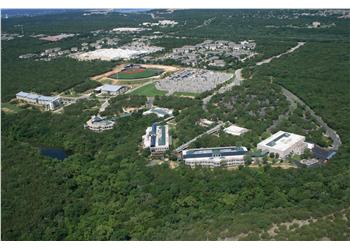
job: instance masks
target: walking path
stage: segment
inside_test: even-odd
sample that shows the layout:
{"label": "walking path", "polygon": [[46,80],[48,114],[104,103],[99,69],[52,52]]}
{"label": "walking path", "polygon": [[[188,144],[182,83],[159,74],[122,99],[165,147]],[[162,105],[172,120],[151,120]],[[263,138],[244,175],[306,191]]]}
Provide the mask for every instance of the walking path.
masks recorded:
{"label": "walking path", "polygon": [[[270,130],[277,125],[278,121],[290,113],[295,105],[292,104],[296,103],[301,104],[316,120],[321,127],[325,129],[326,135],[330,137],[333,141],[332,148],[333,150],[337,150],[342,143],[340,138],[336,131],[332,129],[324,122],[322,118],[315,113],[307,104],[294,94],[285,88],[281,86],[283,95],[285,95],[287,99],[291,104],[289,109],[286,114],[280,115],[279,119],[272,124],[273,125],[269,127],[269,131]],[[243,78],[241,72],[242,72],[242,68],[235,70],[235,78],[233,82],[229,84],[224,86],[217,91],[215,91],[212,95],[208,96],[202,100],[203,104],[203,110],[207,111],[207,105],[210,101],[212,97],[217,94],[221,94],[229,90],[234,86],[239,86]],[[293,52],[303,46],[306,42],[299,42],[295,47],[291,48],[285,52],[280,54],[276,56],[273,56],[269,58],[256,63],[256,67],[264,64],[269,63],[274,59]]]}
{"label": "walking path", "polygon": [[185,149],[189,147],[189,145],[204,135],[209,135],[220,130],[220,128],[225,124],[222,122],[218,122],[220,123],[216,126],[203,133],[199,135],[175,149],[175,152],[178,153]]}

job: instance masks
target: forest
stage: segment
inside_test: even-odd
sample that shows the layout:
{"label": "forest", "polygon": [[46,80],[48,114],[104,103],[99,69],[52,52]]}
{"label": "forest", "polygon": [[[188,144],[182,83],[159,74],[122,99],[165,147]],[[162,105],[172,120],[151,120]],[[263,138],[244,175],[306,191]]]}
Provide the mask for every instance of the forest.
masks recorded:
{"label": "forest", "polygon": [[[1,240],[322,240],[350,240],[350,150],[349,67],[350,43],[345,41],[350,31],[343,28],[350,22],[332,17],[319,17],[324,22],[336,22],[337,26],[328,30],[303,30],[281,29],[272,35],[284,45],[275,50],[281,50],[305,38],[306,44],[296,52],[260,66],[246,64],[243,76],[248,79],[230,92],[214,96],[208,107],[209,112],[203,112],[201,98],[211,93],[205,93],[193,99],[173,96],[155,96],[154,104],[161,107],[173,108],[177,128],[173,133],[175,143],[181,143],[207,129],[195,124],[201,118],[229,120],[253,130],[241,139],[220,135],[221,140],[203,136],[196,146],[240,143],[254,146],[255,141],[276,117],[275,110],[282,114],[288,110],[287,101],[280,94],[280,84],[298,95],[333,128],[340,134],[343,144],[335,157],[322,167],[281,169],[265,164],[258,168],[242,167],[234,171],[224,169],[190,168],[181,164],[172,170],[166,161],[158,165],[149,165],[148,152],[141,148],[142,137],[147,127],[159,119],[155,116],[144,116],[138,111],[127,117],[118,117],[114,129],[100,133],[95,133],[84,128],[84,123],[99,110],[98,100],[82,100],[64,108],[64,113],[41,112],[34,109],[25,109],[14,112],[1,112],[1,198]],[[9,101],[18,90],[37,91],[43,93],[63,91],[69,87],[83,91],[96,83],[88,81],[89,76],[106,71],[114,66],[107,62],[92,62],[84,63],[62,58],[49,63],[17,60],[19,54],[49,46],[28,38],[27,47],[24,40],[4,41],[2,55],[2,100]],[[183,23],[188,20],[188,31],[181,26],[173,28],[176,35],[190,31],[187,36],[202,38],[203,34],[218,39],[255,39],[268,36],[262,26],[273,23],[277,25],[288,21],[270,17],[271,13],[288,15],[294,11],[224,10],[183,10],[168,14],[156,11],[156,15]],[[56,32],[79,32],[114,26],[117,15],[96,17],[96,23],[77,15],[73,20],[69,14],[63,14],[46,24],[47,16],[14,19],[4,24],[11,32],[15,21],[26,22],[28,32]],[[143,96],[123,95],[110,99],[111,104],[104,114],[108,116],[119,115],[124,107],[141,107],[147,99]],[[280,128],[303,129],[307,132],[316,130],[314,124],[307,126],[301,118],[311,121],[301,107],[297,107]],[[43,146],[63,148],[70,156],[62,161],[42,156],[38,150]],[[141,14],[136,18],[130,14],[121,17],[120,25],[130,25],[149,20],[151,16]],[[217,16],[210,26],[193,29],[211,16]],[[304,17],[290,22],[304,24],[312,21],[312,17]],[[276,225],[275,233],[271,235],[272,224]],[[30,20],[41,21],[36,27]],[[21,74],[12,74],[22,68]],[[243,20],[242,15],[251,16]],[[319,136],[309,133],[312,138]],[[224,30],[219,34],[218,27]]]}

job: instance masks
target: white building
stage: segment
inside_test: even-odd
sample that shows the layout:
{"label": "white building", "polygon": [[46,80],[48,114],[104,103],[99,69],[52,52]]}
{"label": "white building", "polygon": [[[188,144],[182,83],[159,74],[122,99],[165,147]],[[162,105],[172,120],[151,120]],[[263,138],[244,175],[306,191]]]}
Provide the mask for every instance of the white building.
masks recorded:
{"label": "white building", "polygon": [[53,110],[60,106],[61,104],[61,102],[60,97],[56,96],[47,96],[39,95],[35,93],[29,93],[21,91],[22,92],[17,93],[16,96],[17,99],[28,103],[33,104],[39,105],[43,107],[47,110]]}
{"label": "white building", "polygon": [[142,137],[143,139],[143,148],[149,148],[152,154],[153,155],[157,155],[162,154],[169,149],[170,140],[169,135],[169,130],[168,125],[159,125],[158,127],[157,123],[153,123],[152,127],[148,127],[146,130],[146,134]]}
{"label": "white building", "polygon": [[232,125],[224,129],[224,133],[225,132],[228,134],[230,134],[235,136],[239,136],[247,132],[248,130],[248,129],[234,125]]}
{"label": "white building", "polygon": [[193,167],[196,166],[219,167],[228,166],[236,166],[244,164],[244,157],[248,150],[244,147],[217,147],[215,148],[204,148],[184,150],[182,153],[182,158],[185,164]]}
{"label": "white building", "polygon": [[110,95],[118,95],[123,93],[127,91],[129,89],[125,86],[117,85],[103,84],[105,85],[100,86],[95,89],[95,92]]}
{"label": "white building", "polygon": [[198,123],[199,125],[203,127],[207,127],[212,126],[215,122],[204,118],[202,119],[200,119]]}
{"label": "white building", "polygon": [[259,143],[258,142],[257,148],[263,151],[264,152],[274,153],[279,155],[279,158],[284,158],[291,154],[298,154],[298,155],[302,154],[307,146],[305,142],[305,136],[303,136],[295,134],[282,131],[279,131],[273,135]]}
{"label": "white building", "polygon": [[98,116],[92,116],[90,120],[87,121],[85,126],[84,127],[89,129],[95,132],[101,132],[107,130],[113,129],[115,122],[110,120],[108,120],[104,117]]}
{"label": "white building", "polygon": [[173,110],[171,109],[155,107],[152,107],[152,108],[144,112],[143,111],[143,115],[155,114],[158,116],[156,117],[162,118],[167,115],[169,115],[169,116],[173,114]]}
{"label": "white building", "polygon": [[319,28],[321,25],[321,23],[317,21],[313,21],[315,22],[312,22],[312,26],[315,28]]}

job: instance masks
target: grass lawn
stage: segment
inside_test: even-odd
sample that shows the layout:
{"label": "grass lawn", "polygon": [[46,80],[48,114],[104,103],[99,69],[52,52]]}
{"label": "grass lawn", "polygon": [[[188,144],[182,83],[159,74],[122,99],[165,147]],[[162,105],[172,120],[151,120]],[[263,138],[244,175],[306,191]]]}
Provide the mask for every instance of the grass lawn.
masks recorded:
{"label": "grass lawn", "polygon": [[155,87],[154,83],[152,83],[147,85],[146,85],[135,90],[136,91],[134,91],[130,93],[136,95],[151,96],[162,96],[166,94],[166,92],[164,91],[159,90]]}
{"label": "grass lawn", "polygon": [[114,82],[114,81],[107,78],[105,78],[100,81],[102,84],[113,84]]}
{"label": "grass lawn", "polygon": [[196,97],[200,94],[196,93],[184,92],[176,92],[172,95],[177,96],[183,96]]}
{"label": "grass lawn", "polygon": [[139,79],[146,78],[154,76],[156,76],[162,73],[163,71],[159,69],[146,68],[141,72],[136,72],[138,71],[133,72],[133,71],[120,72],[111,76],[110,77],[114,79]]}
{"label": "grass lawn", "polygon": [[11,112],[16,112],[16,113],[22,110],[22,109],[15,105],[16,104],[6,103],[1,103],[1,109],[4,109],[5,112],[7,110]]}

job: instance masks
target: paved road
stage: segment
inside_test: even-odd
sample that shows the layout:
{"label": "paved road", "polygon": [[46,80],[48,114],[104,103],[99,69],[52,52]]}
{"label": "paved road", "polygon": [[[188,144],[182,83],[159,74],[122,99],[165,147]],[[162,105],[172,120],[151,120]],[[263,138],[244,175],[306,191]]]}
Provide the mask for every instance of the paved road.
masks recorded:
{"label": "paved road", "polygon": [[310,113],[312,117],[314,117],[320,126],[325,129],[327,135],[333,140],[332,149],[337,150],[342,143],[340,138],[336,131],[330,128],[323,120],[320,116],[319,116],[306,104],[301,99],[285,88],[281,86],[283,93],[287,98],[289,100],[291,100],[305,107],[305,111],[306,110]]}
{"label": "paved road", "polygon": [[[325,129],[327,135],[333,140],[332,149],[337,150],[342,143],[340,138],[336,131],[332,129],[324,122],[320,116],[319,116],[307,105],[298,97],[288,90],[281,86],[282,90],[282,93],[286,96],[287,100],[291,103],[290,107],[286,114],[281,115],[278,120],[280,120],[291,112],[293,107],[293,103],[298,103],[304,106],[307,111],[313,116],[321,127]],[[233,82],[221,88],[215,92],[211,95],[203,99],[203,110],[207,111],[207,105],[213,96],[219,93],[223,93],[229,90],[234,86],[239,86],[243,78],[241,74],[242,68],[235,71],[235,78]],[[269,63],[274,59],[293,52],[304,45],[306,42],[299,42],[296,46],[290,49],[285,52],[256,63],[257,67],[264,64]],[[275,121],[273,125],[268,129],[272,129],[279,121]]]}
{"label": "paved road", "polygon": [[298,42],[298,44],[294,47],[288,50],[287,51],[276,56],[273,56],[269,58],[264,60],[257,63],[255,64],[258,66],[268,63],[270,63],[273,59],[278,58],[280,58],[282,56],[293,52],[305,44],[305,42]]}
{"label": "paved road", "polygon": [[[242,73],[242,68],[235,70],[235,77],[233,81],[229,84],[225,85],[219,89],[220,90],[214,92],[213,94],[202,99],[203,104],[202,105],[203,110],[207,112],[207,105],[210,101],[213,96],[217,94],[221,94],[232,89],[233,86],[238,86],[240,85],[242,80],[243,80]],[[270,63],[273,59],[278,58],[279,58],[284,55],[287,54],[291,53],[305,44],[304,42],[298,42],[298,43],[295,47],[291,48],[285,52],[278,55],[274,56],[271,57],[256,63],[257,67],[263,64]]]}
{"label": "paved road", "polygon": [[106,99],[105,101],[101,106],[98,113],[100,113],[104,112],[106,108],[110,105],[109,100],[110,98]]}
{"label": "paved road", "polygon": [[234,80],[230,83],[221,87],[219,90],[213,92],[213,94],[202,99],[202,107],[207,113],[207,105],[213,96],[219,93],[220,94],[221,94],[231,89],[232,89],[233,86],[237,86],[240,85],[242,79],[242,75],[241,74],[242,68],[236,70],[234,75]]}

